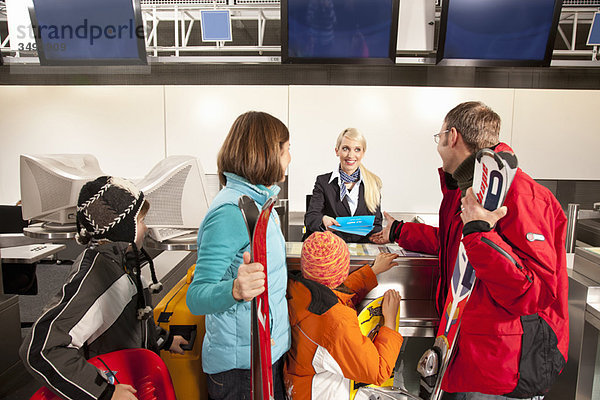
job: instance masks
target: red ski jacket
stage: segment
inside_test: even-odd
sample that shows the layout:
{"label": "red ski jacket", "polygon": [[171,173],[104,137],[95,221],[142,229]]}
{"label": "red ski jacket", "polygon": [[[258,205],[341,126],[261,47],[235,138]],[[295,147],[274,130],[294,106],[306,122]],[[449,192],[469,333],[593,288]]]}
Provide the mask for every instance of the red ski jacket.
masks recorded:
{"label": "red ski jacket", "polygon": [[[455,355],[449,366],[442,383],[442,389],[447,392],[477,392],[515,397],[528,397],[546,392],[566,363],[568,348],[568,282],[565,251],[566,217],[558,202],[549,190],[537,183],[519,168],[504,203],[508,209],[507,215],[499,221],[492,231],[471,233],[462,239],[469,259],[476,273],[477,281],[463,314]],[[462,234],[463,224],[460,217],[461,193],[452,177],[440,170],[443,198],[439,212],[439,229],[424,224],[404,223],[400,228],[399,245],[410,250],[439,255],[440,269],[436,303],[438,313],[444,306]],[[500,143],[494,151],[513,151],[506,144]]]}

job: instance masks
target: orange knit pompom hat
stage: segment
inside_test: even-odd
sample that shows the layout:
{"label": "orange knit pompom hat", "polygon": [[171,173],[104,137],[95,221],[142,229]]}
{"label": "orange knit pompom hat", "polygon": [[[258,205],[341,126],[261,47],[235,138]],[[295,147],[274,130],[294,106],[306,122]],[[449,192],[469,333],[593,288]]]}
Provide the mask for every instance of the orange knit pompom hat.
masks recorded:
{"label": "orange knit pompom hat", "polygon": [[303,244],[301,258],[301,268],[303,277],[320,283],[332,289],[337,287],[345,281],[349,272],[350,256],[347,244],[338,236],[328,231],[323,232],[315,232],[309,236]]}

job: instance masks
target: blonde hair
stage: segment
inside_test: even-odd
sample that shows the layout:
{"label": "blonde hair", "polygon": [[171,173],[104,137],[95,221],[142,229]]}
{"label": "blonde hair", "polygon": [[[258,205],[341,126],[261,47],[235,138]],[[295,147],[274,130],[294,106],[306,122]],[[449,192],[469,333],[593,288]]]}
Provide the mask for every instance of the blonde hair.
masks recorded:
{"label": "blonde hair", "polygon": [[[376,175],[370,171],[361,163],[360,167],[362,180],[363,180],[365,187],[364,193],[366,206],[370,212],[374,213],[380,204],[382,183],[381,179]],[[339,149],[343,138],[345,137],[351,140],[359,142],[363,148],[363,152],[366,152],[367,146],[365,137],[355,128],[348,128],[341,132],[336,141],[336,150]]]}

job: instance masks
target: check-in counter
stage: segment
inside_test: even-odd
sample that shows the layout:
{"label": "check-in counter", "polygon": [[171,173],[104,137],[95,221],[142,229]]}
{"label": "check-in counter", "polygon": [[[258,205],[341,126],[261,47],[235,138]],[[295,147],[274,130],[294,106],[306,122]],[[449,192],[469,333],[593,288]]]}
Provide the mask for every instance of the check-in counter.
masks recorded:
{"label": "check-in counter", "polygon": [[0,249],[0,320],[3,324],[2,333],[2,339],[0,342],[0,387],[6,387],[10,383],[10,379],[14,376],[14,370],[19,368],[20,359],[18,354],[18,350],[21,344],[20,313],[17,295],[7,295],[3,293],[2,262],[3,249]]}
{"label": "check-in counter", "polygon": [[[400,333],[406,337],[434,337],[439,323],[439,318],[435,309],[435,295],[439,274],[438,261],[437,257],[405,251],[395,244],[379,245],[349,243],[351,270],[352,271],[367,263],[372,263],[379,252],[396,252],[400,254],[395,261],[399,264],[378,276],[379,285],[367,295],[361,306],[371,300],[383,295],[387,289],[397,289],[402,297],[400,313]],[[152,249],[189,251],[195,253],[196,241],[176,241],[160,243],[147,239],[144,246]],[[300,256],[303,242],[286,242],[286,248],[288,268],[291,270],[300,269]]]}
{"label": "check-in counter", "polygon": [[600,376],[600,358],[598,345],[600,334],[600,248],[587,248],[577,247],[575,251],[573,270],[569,270],[569,346],[568,361],[561,375],[546,398],[551,399],[573,399],[577,400],[600,399],[600,384],[595,377]]}
{"label": "check-in counter", "polygon": [[[439,318],[435,309],[435,295],[439,274],[438,261],[437,257],[405,251],[396,245],[355,244],[349,243],[351,271],[355,270],[366,263],[372,263],[379,252],[396,252],[400,253],[395,261],[399,264],[378,276],[379,285],[367,295],[361,306],[369,301],[383,295],[387,289],[397,289],[402,297],[400,312],[400,333],[406,337],[434,337],[439,322]],[[300,255],[302,246],[302,242],[288,242],[286,246],[288,269],[300,269]]]}

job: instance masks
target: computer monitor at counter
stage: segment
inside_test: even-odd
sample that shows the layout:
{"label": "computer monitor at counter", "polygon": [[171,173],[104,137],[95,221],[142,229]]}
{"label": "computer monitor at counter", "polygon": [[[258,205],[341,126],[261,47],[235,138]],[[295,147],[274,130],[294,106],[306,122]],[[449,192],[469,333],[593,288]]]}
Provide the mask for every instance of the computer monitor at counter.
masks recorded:
{"label": "computer monitor at counter", "polygon": [[59,224],[76,224],[76,207],[80,189],[87,182],[105,174],[100,168],[97,158],[90,154],[52,154],[50,155],[20,155],[20,181],[23,219],[41,221]]}
{"label": "computer monitor at counter", "polygon": [[[102,171],[96,158],[89,154],[53,154],[49,155],[20,155],[20,172],[21,194],[23,209],[23,219],[44,223],[44,228],[55,230],[70,230],[75,231],[76,209],[79,193],[84,184],[106,174]],[[197,230],[208,209],[208,199],[202,166],[197,158],[190,156],[171,156],[162,160],[143,178],[134,182],[138,188],[142,190],[150,206],[146,219],[146,223],[157,240],[164,240],[167,236],[171,237]]]}

